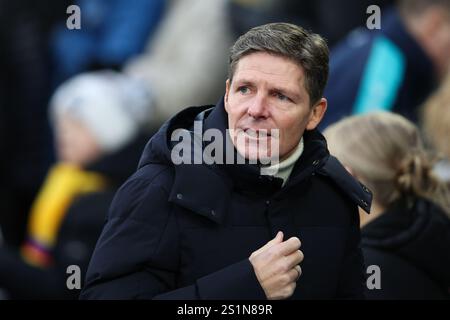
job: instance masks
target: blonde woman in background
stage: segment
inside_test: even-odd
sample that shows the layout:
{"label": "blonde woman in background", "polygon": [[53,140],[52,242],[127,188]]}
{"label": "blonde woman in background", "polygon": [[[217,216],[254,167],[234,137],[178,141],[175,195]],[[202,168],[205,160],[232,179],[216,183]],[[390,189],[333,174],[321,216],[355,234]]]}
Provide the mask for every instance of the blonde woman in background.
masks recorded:
{"label": "blonde woman in background", "polygon": [[435,168],[436,174],[450,186],[450,70],[445,81],[441,86],[425,103],[422,110],[422,120],[423,130],[428,142],[437,152],[443,159],[439,162]]}
{"label": "blonde woman in background", "polygon": [[367,299],[448,299],[450,284],[450,220],[446,213],[449,207],[449,196],[444,184],[437,179],[433,172],[433,161],[425,151],[418,129],[409,121],[398,115],[386,112],[382,112],[346,118],[327,128],[325,135],[329,145],[330,152],[344,164],[349,171],[372,190],[374,198],[370,216],[360,211],[362,234],[362,245],[366,266],[375,265],[380,266],[380,289],[366,290]]}

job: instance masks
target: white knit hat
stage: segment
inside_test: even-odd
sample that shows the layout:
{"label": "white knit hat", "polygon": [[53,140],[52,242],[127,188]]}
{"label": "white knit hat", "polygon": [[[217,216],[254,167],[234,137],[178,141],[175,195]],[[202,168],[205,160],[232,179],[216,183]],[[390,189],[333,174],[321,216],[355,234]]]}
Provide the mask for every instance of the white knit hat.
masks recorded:
{"label": "white knit hat", "polygon": [[65,114],[71,115],[89,128],[104,152],[111,152],[117,150],[134,138],[141,128],[149,125],[152,112],[151,96],[148,89],[139,81],[117,72],[107,70],[80,74],[68,80],[58,87],[50,101],[50,115],[53,122],[59,116]]}

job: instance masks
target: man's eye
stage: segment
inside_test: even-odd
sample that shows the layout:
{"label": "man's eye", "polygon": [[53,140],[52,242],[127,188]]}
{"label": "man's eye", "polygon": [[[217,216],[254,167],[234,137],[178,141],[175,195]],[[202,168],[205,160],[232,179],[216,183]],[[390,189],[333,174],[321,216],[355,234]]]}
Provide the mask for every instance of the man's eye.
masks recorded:
{"label": "man's eye", "polygon": [[282,101],[290,101],[290,99],[286,96],[280,93],[276,93],[273,95],[277,96],[275,97]]}
{"label": "man's eye", "polygon": [[248,91],[250,91],[248,87],[244,86],[242,86],[238,88],[238,91],[242,94],[246,94],[250,92]]}

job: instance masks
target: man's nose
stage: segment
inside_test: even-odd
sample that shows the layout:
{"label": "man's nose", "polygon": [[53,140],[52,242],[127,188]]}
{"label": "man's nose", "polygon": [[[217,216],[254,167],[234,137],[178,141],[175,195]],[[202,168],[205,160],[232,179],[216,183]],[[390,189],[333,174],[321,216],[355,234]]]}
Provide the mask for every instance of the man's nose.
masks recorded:
{"label": "man's nose", "polygon": [[267,118],[269,114],[268,113],[268,109],[267,100],[265,96],[261,94],[257,94],[254,98],[251,105],[248,109],[248,114],[252,117],[256,119],[263,118]]}

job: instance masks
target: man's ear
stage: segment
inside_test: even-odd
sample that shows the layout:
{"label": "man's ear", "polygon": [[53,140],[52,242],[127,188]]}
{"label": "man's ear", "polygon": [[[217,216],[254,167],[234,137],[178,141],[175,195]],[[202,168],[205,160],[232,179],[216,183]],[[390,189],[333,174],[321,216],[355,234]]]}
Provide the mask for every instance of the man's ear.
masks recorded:
{"label": "man's ear", "polygon": [[230,81],[228,78],[226,81],[226,86],[225,90],[226,88],[224,99],[224,103],[225,109],[228,113],[228,100],[230,89]]}
{"label": "man's ear", "polygon": [[319,102],[313,107],[310,116],[310,118],[306,126],[306,130],[312,130],[316,128],[322,119],[326,111],[327,107],[327,101],[325,98],[321,98]]}

